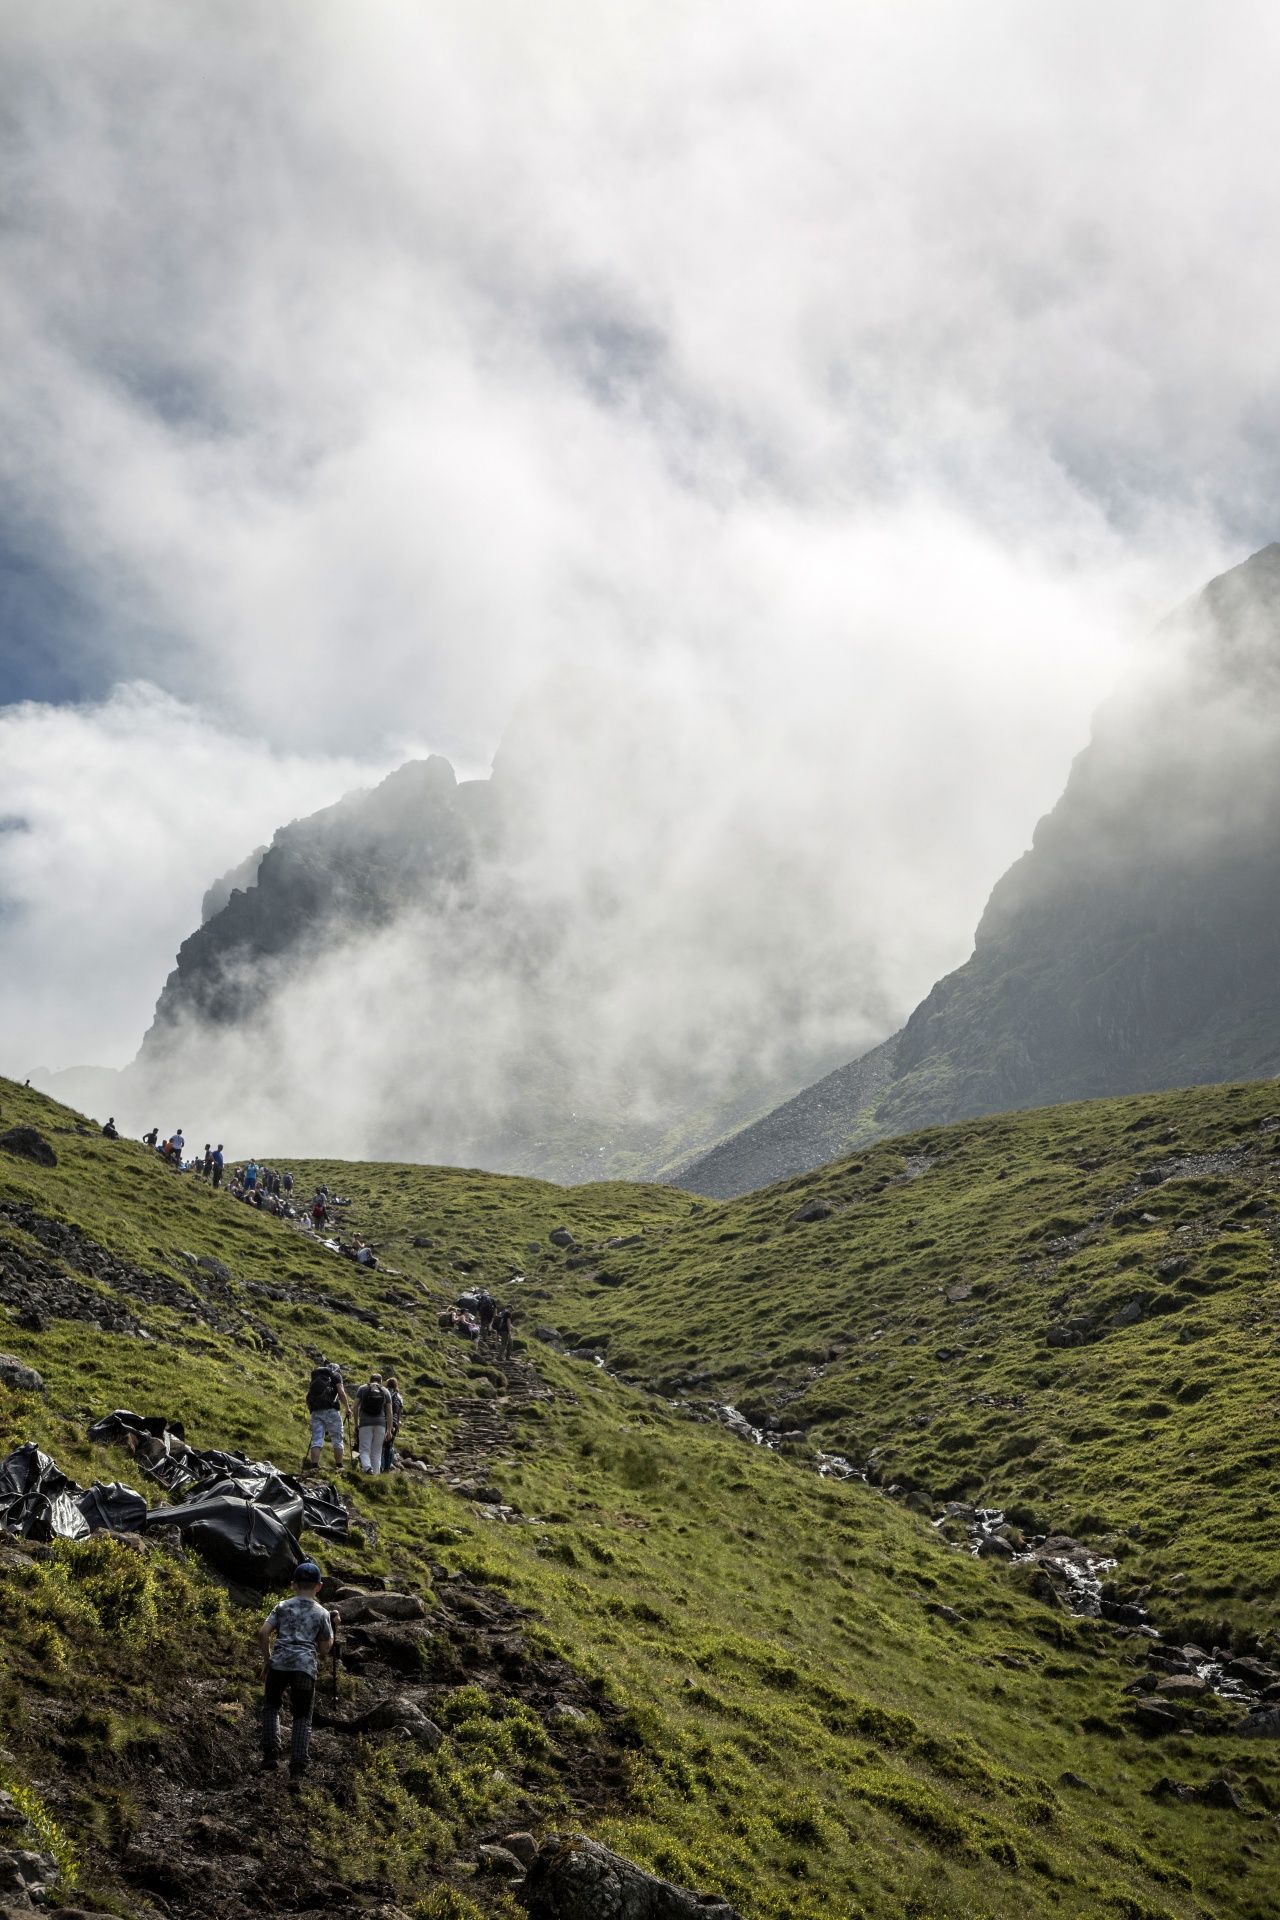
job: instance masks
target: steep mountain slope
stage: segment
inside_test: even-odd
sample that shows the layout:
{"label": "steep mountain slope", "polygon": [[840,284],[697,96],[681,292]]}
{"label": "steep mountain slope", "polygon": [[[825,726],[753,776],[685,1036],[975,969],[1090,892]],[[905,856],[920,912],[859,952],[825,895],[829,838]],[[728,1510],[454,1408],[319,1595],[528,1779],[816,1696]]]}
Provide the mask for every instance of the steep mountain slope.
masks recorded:
{"label": "steep mountain slope", "polygon": [[[425,1629],[389,1673],[394,1638],[349,1647],[337,1718],[407,1685],[446,1733],[434,1755],[396,1733],[317,1731],[315,1776],[296,1797],[245,1777],[254,1742],[253,1626],[195,1563],[113,1542],[0,1554],[0,1696],[6,1776],[79,1872],[84,1895],[129,1913],[249,1914],[419,1907],[428,1920],[517,1911],[499,1883],[475,1872],[478,1845],[517,1829],[582,1828],[685,1885],[721,1892],[750,1920],[790,1916],[1260,1916],[1268,1911],[1280,1844],[1267,1810],[1280,1802],[1280,1749],[1224,1732],[1240,1713],[1211,1697],[1170,1734],[1145,1733],[1126,1687],[1148,1679],[1147,1638],[1125,1624],[1075,1616],[998,1558],[976,1557],[874,1488],[817,1474],[810,1444],[775,1452],[742,1442],[694,1401],[677,1404],[529,1336],[545,1320],[602,1345],[626,1373],[716,1371],[741,1398],[804,1387],[812,1430],[947,1459],[953,1482],[1004,1484],[986,1456],[1042,1419],[1048,1455],[1078,1392],[1115,1423],[1159,1330],[1192,1323],[1204,1336],[1184,1349],[1215,1376],[1193,1416],[1228,1435],[1274,1393],[1270,1349],[1236,1322],[1270,1308],[1270,1237],[1254,1228],[1192,1258],[1206,1288],[1186,1315],[1146,1319],[1079,1350],[1042,1352],[1003,1303],[1001,1359],[926,1360],[930,1331],[866,1324],[934,1286],[962,1244],[991,1283],[1041,1301],[1065,1202],[1109,1192],[1155,1155],[1141,1102],[1038,1116],[1040,1135],[988,1123],[886,1148],[809,1184],[720,1209],[665,1189],[602,1185],[566,1192],[531,1181],[404,1166],[298,1164],[300,1178],[325,1173],[396,1272],[362,1273],[292,1227],[172,1174],[139,1148],[83,1133],[67,1109],[2,1083],[3,1126],[35,1125],[58,1154],[51,1168],[0,1151],[2,1344],[45,1375],[43,1396],[0,1387],[3,1438],[37,1438],[76,1475],[131,1479],[129,1457],[87,1444],[85,1418],[116,1403],[182,1418],[189,1437],[292,1465],[301,1446],[301,1386],[321,1346],[353,1369],[394,1362],[411,1383],[402,1472],[349,1485],[358,1531],[320,1557],[363,1586],[379,1578],[424,1597]],[[1259,1168],[1260,1091],[1148,1103],[1193,1145]],[[1214,1604],[1242,1645],[1271,1624],[1256,1586],[1272,1567],[1231,1486],[1232,1514],[1208,1534],[1228,1557]],[[521,1302],[522,1348],[508,1368],[440,1329],[436,1314],[466,1273]],[[1126,1541],[1124,1579],[1169,1583],[1181,1522],[1157,1513],[1171,1544]],[[1257,1445],[1233,1462],[1242,1501],[1271,1486]],[[829,1188],[847,1210],[792,1227],[797,1203]],[[905,1210],[930,1217],[939,1249],[904,1246]],[[862,1362],[856,1413],[814,1403],[853,1384],[850,1342]],[[1004,1280],[1006,1258],[1038,1234],[1030,1277]],[[1054,1461],[1027,1467],[1052,1511]],[[1154,1257],[1141,1220],[1123,1251]],[[1101,1140],[1108,1168],[1076,1165]],[[1033,1417],[1005,1400],[1041,1393]],[[550,1242],[563,1224],[583,1251]]]}
{"label": "steep mountain slope", "polygon": [[791,1167],[812,1166],[863,1140],[917,1126],[1054,1102],[1275,1073],[1280,1063],[1280,547],[1273,544],[1211,584],[1157,632],[1158,669],[1104,706],[1056,808],[1037,826],[1032,847],[995,886],[966,965],[937,983],[894,1042],[888,1085],[866,1084],[866,1068],[889,1058],[883,1051],[806,1093],[682,1171],[681,1184],[720,1197],[750,1189],[781,1134]]}

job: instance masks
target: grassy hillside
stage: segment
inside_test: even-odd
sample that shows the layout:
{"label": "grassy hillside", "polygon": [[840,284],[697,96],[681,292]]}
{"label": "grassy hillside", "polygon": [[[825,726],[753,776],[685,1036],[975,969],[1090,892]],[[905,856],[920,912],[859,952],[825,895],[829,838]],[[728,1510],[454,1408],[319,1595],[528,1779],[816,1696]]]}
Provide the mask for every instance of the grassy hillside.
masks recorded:
{"label": "grassy hillside", "polygon": [[[393,1906],[436,1917],[514,1908],[474,1867],[474,1843],[524,1826],[581,1828],[687,1885],[721,1891],[751,1920],[802,1916],[1265,1915],[1274,1903],[1280,1748],[1232,1737],[1226,1708],[1168,1739],[1142,1735],[1124,1690],[1145,1667],[1145,1640],[1038,1600],[1016,1568],[972,1556],[886,1492],[815,1472],[817,1446],[871,1462],[886,1485],[1015,1503],[1032,1520],[1113,1541],[1123,1583],[1250,1646],[1273,1632],[1274,1276],[1268,1194],[1268,1088],[1212,1090],[977,1122],[884,1145],[815,1176],[725,1206],[620,1183],[576,1189],[442,1169],[294,1164],[304,1186],[322,1171],[397,1274],[364,1274],[281,1224],[169,1173],[143,1148],[76,1131],[76,1116],[31,1092],[0,1082],[0,1125],[36,1124],[60,1156],[51,1170],[0,1153],[0,1346],[42,1370],[45,1396],[0,1392],[0,1439],[38,1438],[77,1478],[131,1479],[127,1455],[88,1447],[86,1417],[118,1404],[183,1419],[190,1439],[296,1465],[305,1441],[301,1390],[316,1352],[409,1377],[408,1470],[379,1483],[349,1481],[358,1531],[321,1563],[423,1593],[430,1611],[412,1682],[448,1738],[430,1759],[405,1740],[317,1733],[317,1775],[296,1798],[252,1781],[255,1626],[195,1564],[110,1543],[0,1556],[0,1783],[33,1790],[80,1861],[78,1902],[194,1915]],[[521,1306],[522,1353],[504,1370],[437,1328],[439,1305],[479,1277]],[[783,1454],[749,1446],[699,1414],[715,1399],[809,1430]],[[1051,1323],[1106,1318],[1136,1298],[1143,1316],[1069,1350],[1044,1344]],[[542,1324],[606,1349],[620,1381],[529,1336]],[[61,1223],[116,1256],[109,1280],[75,1267]],[[1201,1785],[1227,1773],[1241,1808],[1182,1802],[1167,1784]],[[39,1328],[21,1293],[59,1288],[63,1309]],[[597,1256],[576,1267],[547,1238],[561,1224]],[[344,1706],[359,1706],[378,1686],[353,1670],[340,1683]],[[803,1225],[790,1216],[817,1197],[834,1211]],[[1153,1187],[1137,1180],[1174,1158],[1183,1170]]]}

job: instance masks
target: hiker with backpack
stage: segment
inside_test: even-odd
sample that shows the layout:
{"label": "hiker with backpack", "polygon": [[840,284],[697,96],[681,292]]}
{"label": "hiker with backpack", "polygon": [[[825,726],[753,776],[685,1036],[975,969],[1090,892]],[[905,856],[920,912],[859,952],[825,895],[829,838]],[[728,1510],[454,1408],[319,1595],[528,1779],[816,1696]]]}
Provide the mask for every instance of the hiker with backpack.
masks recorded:
{"label": "hiker with backpack", "polygon": [[389,1423],[383,1444],[381,1466],[384,1473],[392,1470],[395,1458],[394,1442],[399,1430],[403,1413],[403,1399],[399,1391],[396,1376],[387,1376],[386,1387],[390,1400]]}
{"label": "hiker with backpack", "polygon": [[384,1444],[392,1413],[391,1396],[383,1385],[381,1373],[371,1372],[368,1383],[356,1392],[356,1421],[360,1465],[367,1474],[377,1475],[381,1470]]}
{"label": "hiker with backpack", "polygon": [[310,1418],[310,1451],[303,1464],[303,1472],[319,1467],[325,1438],[330,1441],[336,1471],[342,1471],[345,1455],[344,1412],[350,1414],[351,1408],[340,1368],[335,1364],[323,1360],[313,1368],[307,1392],[306,1403]]}
{"label": "hiker with backpack", "polygon": [[479,1323],[479,1331],[481,1341],[487,1337],[492,1327],[496,1310],[496,1304],[487,1289],[482,1288],[477,1299],[477,1315]]}
{"label": "hiker with backpack", "polygon": [[262,1625],[258,1637],[264,1684],[263,1715],[263,1770],[272,1771],[278,1766],[280,1747],[279,1715],[285,1692],[289,1691],[292,1719],[289,1772],[293,1781],[307,1773],[318,1660],[328,1654],[334,1645],[333,1619],[317,1598],[323,1576],[316,1562],[304,1559],[293,1572],[293,1595],[275,1606]]}
{"label": "hiker with backpack", "polygon": [[500,1338],[500,1357],[504,1359],[510,1358],[512,1350],[513,1309],[509,1306],[505,1306],[496,1313],[493,1323],[493,1330]]}

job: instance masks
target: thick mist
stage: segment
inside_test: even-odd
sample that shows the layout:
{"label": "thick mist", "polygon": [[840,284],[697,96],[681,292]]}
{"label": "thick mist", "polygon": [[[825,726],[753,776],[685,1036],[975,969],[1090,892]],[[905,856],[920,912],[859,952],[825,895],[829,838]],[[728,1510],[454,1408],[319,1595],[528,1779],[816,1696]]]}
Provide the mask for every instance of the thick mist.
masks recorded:
{"label": "thick mist", "polygon": [[285,823],[429,750],[519,788],[521,834],[474,901],[370,931],[285,984],[263,1029],[189,1066],[159,1120],[255,1149],[488,1153],[495,1138],[638,1139],[652,1158],[707,1111],[749,1110],[880,1039],[966,951],[987,893],[1053,800],[1138,632],[1221,567],[1269,539],[1277,478],[1276,277],[1267,247],[1278,191],[1270,158],[1280,33],[1267,9],[875,6],[553,6],[414,4],[159,7],[143,3],[0,11],[6,220],[0,263],[0,1062],[8,1072],[128,1061],[207,887]]}

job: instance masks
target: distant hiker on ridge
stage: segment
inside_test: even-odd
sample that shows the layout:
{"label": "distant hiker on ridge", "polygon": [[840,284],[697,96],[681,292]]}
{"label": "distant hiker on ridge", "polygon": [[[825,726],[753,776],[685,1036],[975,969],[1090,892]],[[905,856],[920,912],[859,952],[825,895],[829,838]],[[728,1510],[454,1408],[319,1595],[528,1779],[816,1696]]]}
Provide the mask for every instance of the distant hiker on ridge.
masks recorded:
{"label": "distant hiker on ridge", "polygon": [[340,1471],[344,1465],[345,1447],[343,1416],[352,1412],[340,1369],[336,1364],[323,1360],[313,1368],[307,1391],[306,1402],[310,1418],[310,1451],[303,1464],[304,1472],[319,1466],[325,1439],[329,1440],[334,1458],[335,1468]]}
{"label": "distant hiker on ridge", "polygon": [[220,1142],[210,1158],[212,1184],[215,1189],[219,1188],[222,1181],[224,1166],[224,1155],[223,1146]]}
{"label": "distant hiker on ridge", "polygon": [[108,1121],[102,1128],[102,1135],[109,1139],[116,1140],[120,1137],[113,1117],[109,1117]]}
{"label": "distant hiker on ridge", "polygon": [[143,1143],[154,1149],[157,1148],[158,1138],[158,1127],[153,1127],[150,1131],[142,1136]]}

